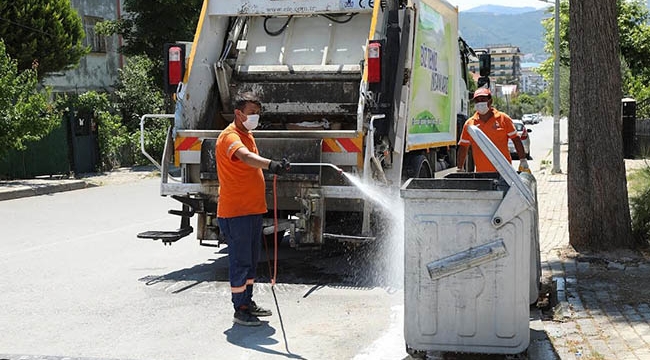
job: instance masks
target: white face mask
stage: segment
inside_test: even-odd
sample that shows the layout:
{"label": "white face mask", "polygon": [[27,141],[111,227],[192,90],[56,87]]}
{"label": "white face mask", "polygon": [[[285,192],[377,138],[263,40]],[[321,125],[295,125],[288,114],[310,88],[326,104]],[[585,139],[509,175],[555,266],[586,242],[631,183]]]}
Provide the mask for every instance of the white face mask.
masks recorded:
{"label": "white face mask", "polygon": [[260,115],[258,114],[253,114],[251,115],[247,115],[247,119],[242,123],[244,127],[250,131],[254,129],[258,126],[259,122],[259,119]]}
{"label": "white face mask", "polygon": [[475,103],[474,107],[475,109],[479,114],[484,115],[489,111],[488,102],[477,102],[479,103]]}

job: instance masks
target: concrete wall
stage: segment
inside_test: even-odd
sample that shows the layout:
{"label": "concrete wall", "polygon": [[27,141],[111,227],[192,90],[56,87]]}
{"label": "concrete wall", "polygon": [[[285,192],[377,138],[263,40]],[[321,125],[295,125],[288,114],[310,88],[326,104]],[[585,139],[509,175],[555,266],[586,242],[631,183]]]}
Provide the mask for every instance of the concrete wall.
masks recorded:
{"label": "concrete wall", "polygon": [[[81,59],[77,68],[59,73],[52,74],[43,81],[45,85],[52,86],[54,92],[81,93],[91,90],[102,91],[112,91],[114,85],[118,78],[118,70],[122,64],[121,58],[117,51],[120,45],[118,36],[104,37],[104,46],[97,51],[89,54]],[[121,0],[71,0],[72,6],[79,13],[87,33],[84,44],[89,45],[94,37],[88,35],[88,29],[92,30],[92,20],[116,20],[121,12]]]}

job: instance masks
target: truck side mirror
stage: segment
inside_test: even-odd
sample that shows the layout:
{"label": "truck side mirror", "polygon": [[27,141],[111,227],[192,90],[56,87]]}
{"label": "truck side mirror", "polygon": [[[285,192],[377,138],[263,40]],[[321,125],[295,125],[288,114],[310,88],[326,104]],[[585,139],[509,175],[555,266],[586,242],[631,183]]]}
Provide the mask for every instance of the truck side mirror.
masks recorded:
{"label": "truck side mirror", "polygon": [[491,58],[490,54],[480,54],[479,57],[479,64],[480,74],[482,77],[486,77],[490,76],[491,68]]}

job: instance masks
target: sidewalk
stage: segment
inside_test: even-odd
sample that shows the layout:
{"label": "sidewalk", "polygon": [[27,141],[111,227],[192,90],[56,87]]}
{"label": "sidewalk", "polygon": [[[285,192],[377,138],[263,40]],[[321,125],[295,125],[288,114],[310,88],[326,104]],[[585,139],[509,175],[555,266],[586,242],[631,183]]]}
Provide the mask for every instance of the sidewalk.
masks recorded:
{"label": "sidewalk", "polygon": [[0,181],[0,201],[16,199],[25,197],[49,194],[59,192],[75,190],[86,188],[90,186],[86,181],[79,179],[38,178],[40,179],[14,180]]}
{"label": "sidewalk", "polygon": [[[587,278],[589,274],[597,265],[580,257],[564,256],[572,251],[569,243],[567,195],[567,145],[561,145],[561,168],[564,174],[550,174],[551,167],[549,163],[536,174],[538,195],[540,247],[543,272],[543,279],[551,278],[556,285],[557,305],[555,309],[554,319],[543,321],[545,331],[550,339],[556,352],[562,360],[573,359],[606,360],[650,359],[650,306],[646,303],[636,303],[628,301],[620,292],[619,283],[609,281],[608,277],[577,281],[582,278]],[[625,274],[633,274],[650,279],[650,266],[642,262],[627,264],[600,258],[602,271],[626,279]]]}
{"label": "sidewalk", "polygon": [[4,180],[0,180],[0,201],[16,199],[25,197],[50,194],[58,192],[77,190],[111,183],[112,184],[131,182],[160,175],[154,166],[136,166],[128,168],[121,168],[105,173],[88,173],[80,174],[78,179],[68,179],[60,177],[41,177],[34,179]]}

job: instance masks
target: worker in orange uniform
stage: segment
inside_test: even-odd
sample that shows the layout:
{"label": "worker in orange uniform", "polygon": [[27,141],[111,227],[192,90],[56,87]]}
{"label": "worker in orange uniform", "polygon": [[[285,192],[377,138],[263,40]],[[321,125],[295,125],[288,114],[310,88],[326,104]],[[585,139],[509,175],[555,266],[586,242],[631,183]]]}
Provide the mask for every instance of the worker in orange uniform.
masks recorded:
{"label": "worker in orange uniform", "polygon": [[224,235],[228,244],[229,272],[232,300],[235,311],[233,322],[247,326],[257,326],[262,324],[257,316],[272,316],[271,311],[258,306],[252,299],[254,282],[261,248],[263,216],[267,211],[263,168],[279,176],[289,170],[290,164],[286,159],[279,161],[271,160],[260,156],[252,132],[259,123],[261,104],[259,98],[252,92],[239,94],[235,101],[234,120],[219,136],[216,145],[216,158],[219,183],[219,191],[217,215],[220,230]]}
{"label": "worker in orange uniform", "polygon": [[512,140],[520,159],[520,164],[519,171],[530,172],[523,145],[511,119],[507,114],[499,111],[492,106],[492,99],[490,90],[486,88],[480,88],[475,91],[473,96],[474,106],[476,111],[474,115],[465,122],[458,145],[459,145],[457,160],[458,171],[472,170],[463,168],[470,144],[472,146],[474,161],[476,168],[476,172],[495,172],[497,171],[487,157],[475,143],[467,131],[467,127],[471,125],[476,125],[494,144],[509,162],[512,163],[512,161],[508,147],[508,139]]}

